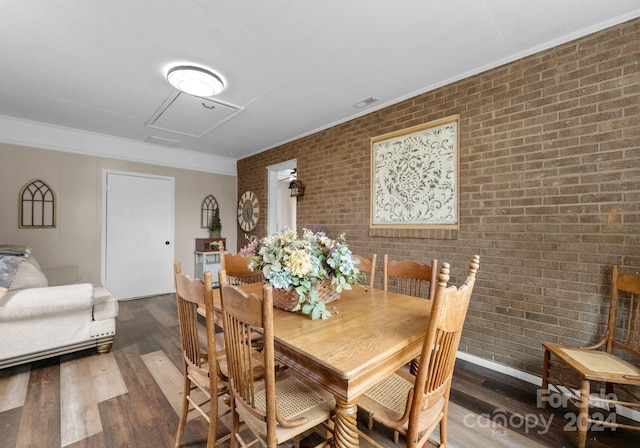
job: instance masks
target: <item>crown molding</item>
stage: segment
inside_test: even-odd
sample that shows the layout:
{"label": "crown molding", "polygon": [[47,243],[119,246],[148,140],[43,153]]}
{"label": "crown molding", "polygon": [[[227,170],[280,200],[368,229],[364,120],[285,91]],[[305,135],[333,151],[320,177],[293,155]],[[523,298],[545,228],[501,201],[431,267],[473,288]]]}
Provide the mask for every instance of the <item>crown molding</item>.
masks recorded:
{"label": "crown molding", "polygon": [[18,145],[122,160],[226,175],[237,176],[236,160],[177,148],[172,148],[69,128],[14,118],[0,115],[0,142]]}

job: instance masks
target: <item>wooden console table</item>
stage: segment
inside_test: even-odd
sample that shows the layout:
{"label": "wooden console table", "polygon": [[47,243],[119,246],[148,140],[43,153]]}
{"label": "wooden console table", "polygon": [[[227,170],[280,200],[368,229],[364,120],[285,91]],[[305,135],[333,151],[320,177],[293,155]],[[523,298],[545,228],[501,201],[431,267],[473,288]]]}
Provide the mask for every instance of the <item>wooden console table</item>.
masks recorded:
{"label": "wooden console table", "polygon": [[226,238],[196,238],[196,241],[194,255],[194,278],[203,279],[204,272],[211,271],[212,273],[214,287],[217,287],[218,283],[218,272],[220,268],[220,251],[224,250],[226,243]]}

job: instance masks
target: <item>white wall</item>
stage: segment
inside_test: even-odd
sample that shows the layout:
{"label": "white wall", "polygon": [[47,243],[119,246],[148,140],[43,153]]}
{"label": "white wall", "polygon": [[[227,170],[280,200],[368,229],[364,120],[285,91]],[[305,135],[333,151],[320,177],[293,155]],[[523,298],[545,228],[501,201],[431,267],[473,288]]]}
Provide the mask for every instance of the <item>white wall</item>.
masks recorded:
{"label": "white wall", "polygon": [[[0,143],[0,244],[18,244],[32,247],[34,254],[43,266],[52,266],[72,264],[78,265],[82,276],[99,280],[101,271],[101,218],[102,205],[101,178],[103,169],[108,169],[175,177],[175,237],[174,242],[175,260],[182,262],[184,272],[193,273],[193,251],[195,247],[195,238],[208,238],[208,230],[200,228],[200,203],[207,194],[214,194],[221,209],[222,236],[227,238],[227,247],[236,247],[236,195],[237,183],[236,176],[217,174],[79,154]],[[57,203],[57,227],[53,229],[18,229],[18,195],[23,186],[36,178],[42,179],[55,191]]]}
{"label": "white wall", "polygon": [[278,181],[278,190],[279,198],[278,196],[279,205],[278,230],[282,229],[285,226],[296,231],[296,198],[290,197],[290,190],[288,189],[289,181]]}

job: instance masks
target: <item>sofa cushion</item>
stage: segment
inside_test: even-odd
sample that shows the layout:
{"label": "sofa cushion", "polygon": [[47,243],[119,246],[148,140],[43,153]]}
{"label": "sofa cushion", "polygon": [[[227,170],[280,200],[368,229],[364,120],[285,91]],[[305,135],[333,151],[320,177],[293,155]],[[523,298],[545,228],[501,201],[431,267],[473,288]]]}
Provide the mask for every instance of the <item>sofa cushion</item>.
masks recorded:
{"label": "sofa cushion", "polygon": [[24,260],[24,262],[29,263],[35,266],[37,270],[42,271],[41,267],[39,263],[33,255],[27,255]]}
{"label": "sofa cushion", "polygon": [[89,284],[70,285],[41,288],[29,288],[18,290],[8,291],[0,301],[0,322],[22,320],[32,318],[51,318],[51,322],[56,322],[56,316],[81,312],[86,312],[87,322],[91,322],[91,312],[93,305],[93,285]]}
{"label": "sofa cushion", "polygon": [[15,276],[8,290],[16,290],[30,288],[48,287],[48,281],[44,275],[33,262],[29,262],[28,257],[20,264],[15,274]]}

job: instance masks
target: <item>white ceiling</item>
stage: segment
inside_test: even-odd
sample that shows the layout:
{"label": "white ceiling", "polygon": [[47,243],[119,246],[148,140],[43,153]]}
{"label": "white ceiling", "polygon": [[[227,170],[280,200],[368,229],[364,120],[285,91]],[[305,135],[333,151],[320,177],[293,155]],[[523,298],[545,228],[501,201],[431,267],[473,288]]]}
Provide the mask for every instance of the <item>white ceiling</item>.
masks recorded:
{"label": "white ceiling", "polygon": [[[0,0],[0,116],[14,118],[138,142],[149,142],[236,160],[445,84],[640,15],[640,0],[261,0]],[[177,92],[166,82],[166,72],[172,65],[189,63],[208,67],[220,74],[228,87],[214,99],[243,110],[199,137],[146,125]],[[371,96],[380,100],[360,110],[352,105]],[[184,121],[192,120],[187,110]]]}

